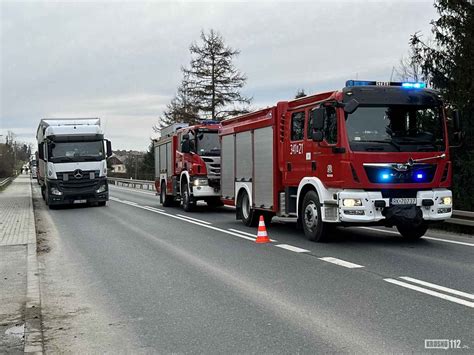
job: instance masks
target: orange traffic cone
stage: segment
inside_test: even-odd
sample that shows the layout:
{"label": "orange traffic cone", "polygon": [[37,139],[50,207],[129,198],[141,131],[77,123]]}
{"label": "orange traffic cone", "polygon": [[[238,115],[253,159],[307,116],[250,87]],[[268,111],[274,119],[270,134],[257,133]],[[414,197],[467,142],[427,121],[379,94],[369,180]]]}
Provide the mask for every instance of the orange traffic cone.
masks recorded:
{"label": "orange traffic cone", "polygon": [[256,243],[268,243],[271,241],[270,240],[267,233],[263,216],[261,214],[259,222],[257,237],[256,239]]}

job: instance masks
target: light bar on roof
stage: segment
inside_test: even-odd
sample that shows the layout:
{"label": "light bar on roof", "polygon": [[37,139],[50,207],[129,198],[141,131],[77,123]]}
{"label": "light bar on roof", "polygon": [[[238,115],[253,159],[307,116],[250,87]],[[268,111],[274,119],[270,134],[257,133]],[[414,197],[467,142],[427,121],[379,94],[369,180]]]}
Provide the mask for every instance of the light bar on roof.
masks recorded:
{"label": "light bar on roof", "polygon": [[382,86],[387,87],[392,86],[396,86],[408,89],[422,89],[426,88],[426,84],[422,82],[391,82],[371,81],[351,80],[347,80],[349,81],[346,81],[346,87],[363,86]]}

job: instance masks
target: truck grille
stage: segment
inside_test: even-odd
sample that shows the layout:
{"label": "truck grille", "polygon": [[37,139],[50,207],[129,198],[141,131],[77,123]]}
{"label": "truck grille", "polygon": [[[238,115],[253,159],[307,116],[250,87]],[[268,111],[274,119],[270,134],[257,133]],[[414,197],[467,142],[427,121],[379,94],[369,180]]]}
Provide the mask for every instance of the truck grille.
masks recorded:
{"label": "truck grille", "polygon": [[208,178],[220,178],[221,170],[221,162],[220,157],[202,157],[202,158],[206,165],[206,167],[208,174]]}
{"label": "truck grille", "polygon": [[72,172],[63,173],[59,173],[58,176],[59,179],[58,184],[61,190],[65,192],[87,193],[96,189],[98,185],[103,179],[99,177],[99,171],[80,171],[79,169]]}

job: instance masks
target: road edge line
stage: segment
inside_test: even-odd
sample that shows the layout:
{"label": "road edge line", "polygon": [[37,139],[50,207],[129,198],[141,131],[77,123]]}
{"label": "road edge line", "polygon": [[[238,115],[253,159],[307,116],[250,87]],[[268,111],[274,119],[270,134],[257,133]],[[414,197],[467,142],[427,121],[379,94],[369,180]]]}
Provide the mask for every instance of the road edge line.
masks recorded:
{"label": "road edge line", "polygon": [[40,279],[38,266],[37,251],[36,224],[33,203],[32,181],[30,179],[29,194],[29,211],[32,221],[28,227],[27,262],[27,273],[26,284],[27,282],[25,313],[25,322],[24,353],[44,354],[44,341],[42,325],[41,304]]}

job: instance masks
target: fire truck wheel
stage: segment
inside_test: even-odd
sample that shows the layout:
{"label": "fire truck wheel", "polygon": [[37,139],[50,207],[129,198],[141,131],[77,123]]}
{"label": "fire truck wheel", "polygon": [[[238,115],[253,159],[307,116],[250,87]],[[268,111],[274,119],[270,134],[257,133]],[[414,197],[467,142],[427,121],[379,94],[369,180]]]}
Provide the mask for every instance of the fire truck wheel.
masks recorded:
{"label": "fire truck wheel", "polygon": [[182,192],[181,190],[182,198],[182,203],[184,211],[188,212],[192,212],[194,210],[195,204],[190,194],[190,193],[187,182],[184,182],[182,186]]}
{"label": "fire truck wheel", "polygon": [[314,191],[308,191],[305,196],[303,202],[302,209],[300,215],[302,220],[302,224],[305,235],[312,241],[318,242],[322,242],[327,241],[328,237],[328,232],[329,226],[325,223],[323,223],[321,216],[321,208],[319,199],[318,194]]}
{"label": "fire truck wheel", "polygon": [[166,195],[166,186],[164,182],[162,182],[160,190],[160,203],[161,203],[163,207],[169,207],[173,206],[173,198],[169,196]]}
{"label": "fire truck wheel", "polygon": [[258,222],[258,216],[256,212],[251,208],[248,194],[245,191],[240,195],[239,200],[238,206],[239,210],[238,213],[241,217],[243,223],[247,226],[253,226],[253,227],[257,226]]}
{"label": "fire truck wheel", "polygon": [[413,226],[401,225],[397,225],[397,229],[404,239],[409,240],[416,240],[424,236],[428,228],[428,226],[425,222],[415,227]]}

